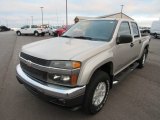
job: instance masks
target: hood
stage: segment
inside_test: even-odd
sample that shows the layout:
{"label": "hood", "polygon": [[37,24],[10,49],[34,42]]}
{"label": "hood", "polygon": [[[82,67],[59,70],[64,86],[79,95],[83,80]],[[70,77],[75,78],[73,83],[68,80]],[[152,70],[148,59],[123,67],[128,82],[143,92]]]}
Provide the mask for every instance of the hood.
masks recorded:
{"label": "hood", "polygon": [[100,46],[105,44],[103,43],[105,42],[93,41],[80,39],[68,38],[56,37],[58,38],[55,38],[44,40],[37,42],[32,43],[24,46],[22,48],[22,52],[23,52],[30,55],[35,57],[44,59],[49,60],[71,60],[74,56],[78,56],[83,53],[88,51],[95,50]]}

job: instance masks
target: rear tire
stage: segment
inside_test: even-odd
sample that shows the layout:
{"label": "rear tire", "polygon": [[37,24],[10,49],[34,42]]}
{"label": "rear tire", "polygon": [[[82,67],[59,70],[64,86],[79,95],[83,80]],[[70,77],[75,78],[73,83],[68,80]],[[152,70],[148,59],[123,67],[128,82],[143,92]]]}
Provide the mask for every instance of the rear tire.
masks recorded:
{"label": "rear tire", "polygon": [[109,90],[110,88],[110,82],[109,84],[110,79],[109,75],[103,71],[98,71],[96,72],[95,72],[91,79],[89,84],[87,86],[85,95],[84,100],[83,107],[84,111],[88,114],[95,114],[100,111],[103,107],[107,99]]}
{"label": "rear tire", "polygon": [[34,33],[35,36],[39,36],[39,34],[36,30]]}
{"label": "rear tire", "polygon": [[58,37],[58,34],[56,33],[54,33],[54,37]]}
{"label": "rear tire", "polygon": [[156,39],[158,37],[156,33],[155,32],[154,37]]}
{"label": "rear tire", "polygon": [[147,55],[148,55],[148,51],[147,48],[145,48],[141,57],[138,61],[139,65],[138,64],[138,68],[143,68],[146,61]]}
{"label": "rear tire", "polygon": [[41,33],[41,36],[44,36],[45,34],[46,33]]}
{"label": "rear tire", "polygon": [[19,31],[17,31],[17,35],[20,36],[21,36],[21,32]]}

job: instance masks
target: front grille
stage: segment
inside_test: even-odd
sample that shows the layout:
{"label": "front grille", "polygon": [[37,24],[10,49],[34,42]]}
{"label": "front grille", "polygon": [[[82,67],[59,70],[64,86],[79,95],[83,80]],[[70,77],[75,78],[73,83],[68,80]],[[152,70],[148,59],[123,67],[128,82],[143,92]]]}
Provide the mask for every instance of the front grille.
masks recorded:
{"label": "front grille", "polygon": [[21,61],[20,60],[20,64],[23,71],[28,75],[32,77],[37,79],[38,80],[43,81],[41,82],[46,82],[47,80],[47,72],[41,71],[32,67],[30,67]]}
{"label": "front grille", "polygon": [[32,61],[34,63],[45,66],[49,66],[51,61],[42,59],[40,58],[34,57],[29,55],[22,52],[21,52],[20,56],[25,59],[28,60]]}

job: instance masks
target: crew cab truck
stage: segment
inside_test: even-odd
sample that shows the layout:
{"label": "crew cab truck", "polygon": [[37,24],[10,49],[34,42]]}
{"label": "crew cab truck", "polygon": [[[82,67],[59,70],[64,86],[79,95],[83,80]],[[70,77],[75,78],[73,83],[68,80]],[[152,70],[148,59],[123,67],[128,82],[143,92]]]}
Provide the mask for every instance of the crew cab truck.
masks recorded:
{"label": "crew cab truck", "polygon": [[16,31],[17,35],[19,36],[23,34],[26,35],[32,35],[39,36],[40,35],[44,36],[45,35],[45,31],[44,28],[41,28],[36,25],[26,25],[22,27]]}
{"label": "crew cab truck", "polygon": [[93,19],[91,20],[85,20],[79,22],[73,26],[66,32],[60,37],[50,39],[32,43],[27,45],[23,46],[21,51],[19,55],[20,60],[20,64],[16,67],[18,81],[23,84],[30,91],[34,93],[42,98],[46,99],[51,102],[62,106],[73,107],[81,105],[83,107],[84,111],[90,114],[94,114],[101,110],[105,103],[108,97],[109,91],[112,87],[113,83],[119,82],[121,74],[126,72],[123,71],[129,71],[125,69],[131,68],[131,70],[136,67],[141,68],[144,66],[147,57],[149,46],[150,36],[141,37],[140,31],[135,21],[126,19]]}

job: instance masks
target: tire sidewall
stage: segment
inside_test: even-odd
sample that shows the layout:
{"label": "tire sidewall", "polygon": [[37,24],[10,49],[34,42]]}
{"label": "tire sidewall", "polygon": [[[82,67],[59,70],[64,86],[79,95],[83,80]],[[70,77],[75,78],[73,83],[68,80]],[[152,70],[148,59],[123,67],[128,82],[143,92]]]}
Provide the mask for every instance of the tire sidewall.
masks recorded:
{"label": "tire sidewall", "polygon": [[155,32],[154,36],[155,40],[157,38],[157,34]]}
{"label": "tire sidewall", "polygon": [[38,32],[37,31],[35,32],[34,33],[35,36],[39,36]]}
{"label": "tire sidewall", "polygon": [[[101,110],[104,105],[106,102],[109,90],[108,87],[109,89],[109,81],[107,80],[108,81],[104,80],[99,82],[98,83],[95,87],[96,90],[97,85],[101,82],[105,82],[106,86],[106,91],[105,96],[103,100],[100,104],[100,105],[97,106],[93,105],[92,101],[90,105],[91,105],[91,113],[95,113]],[[92,96],[92,100],[93,100],[93,96],[95,91],[94,89]]]}
{"label": "tire sidewall", "polygon": [[20,30],[19,32],[18,30],[17,35],[20,36],[21,34]]}
{"label": "tire sidewall", "polygon": [[[101,71],[97,71],[96,74],[95,72],[91,79],[91,81],[87,86],[85,97],[84,106],[85,104],[84,108],[85,106],[85,112],[89,113],[90,114],[94,114],[100,111],[103,107],[108,97],[108,93],[110,88],[109,89],[110,85],[109,82],[110,80],[108,74],[104,73],[106,72]],[[106,91],[105,96],[102,102],[97,106],[96,106],[92,103],[93,97],[95,91],[97,86],[100,82],[104,82],[106,85]]]}
{"label": "tire sidewall", "polygon": [[[147,49],[145,48],[141,57],[139,61],[138,60],[139,64],[138,68],[143,68],[146,62],[147,56],[148,56]],[[145,62],[143,64],[143,60],[145,54]]]}

